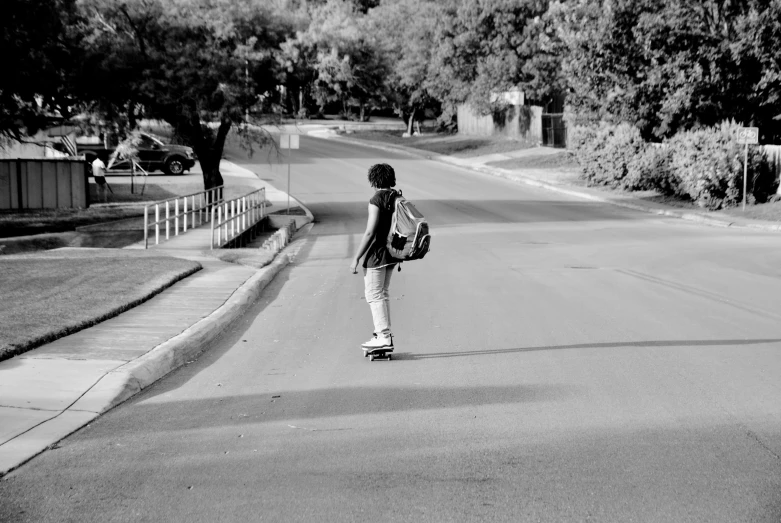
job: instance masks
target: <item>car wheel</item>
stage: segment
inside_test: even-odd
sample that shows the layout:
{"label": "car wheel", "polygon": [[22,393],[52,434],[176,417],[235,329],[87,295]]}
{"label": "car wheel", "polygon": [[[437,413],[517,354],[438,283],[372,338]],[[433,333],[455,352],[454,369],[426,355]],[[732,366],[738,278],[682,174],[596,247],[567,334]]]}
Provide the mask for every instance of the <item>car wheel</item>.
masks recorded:
{"label": "car wheel", "polygon": [[184,173],[184,164],[180,158],[172,158],[167,160],[165,164],[164,172],[169,175],[180,175]]}

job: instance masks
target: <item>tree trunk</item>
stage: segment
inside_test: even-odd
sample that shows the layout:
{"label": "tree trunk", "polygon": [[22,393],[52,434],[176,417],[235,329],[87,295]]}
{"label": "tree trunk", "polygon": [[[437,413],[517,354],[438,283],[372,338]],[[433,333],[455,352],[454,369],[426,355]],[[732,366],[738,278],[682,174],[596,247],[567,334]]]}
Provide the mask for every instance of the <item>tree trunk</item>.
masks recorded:
{"label": "tree trunk", "polygon": [[135,130],[137,126],[137,122],[135,112],[135,101],[131,100],[127,102],[127,106],[128,126],[129,130]]}
{"label": "tree trunk", "polygon": [[213,149],[209,150],[200,152],[196,151],[203,175],[204,189],[207,190],[221,186],[224,182],[219,167],[222,152],[218,153]]}
{"label": "tree trunk", "polygon": [[[232,124],[231,120],[223,115],[221,119],[219,128],[213,137],[209,129],[204,129],[201,124],[200,118],[197,112],[192,110],[189,117],[177,119],[173,118],[168,121],[179,125],[175,125],[192,146],[202,170],[204,190],[212,189],[223,185],[224,181],[220,171],[220,164],[227,136]],[[216,199],[222,198],[221,193]]]}
{"label": "tree trunk", "polygon": [[410,114],[408,122],[408,127],[407,132],[409,136],[412,136],[414,119],[416,110],[413,108],[411,113]]}

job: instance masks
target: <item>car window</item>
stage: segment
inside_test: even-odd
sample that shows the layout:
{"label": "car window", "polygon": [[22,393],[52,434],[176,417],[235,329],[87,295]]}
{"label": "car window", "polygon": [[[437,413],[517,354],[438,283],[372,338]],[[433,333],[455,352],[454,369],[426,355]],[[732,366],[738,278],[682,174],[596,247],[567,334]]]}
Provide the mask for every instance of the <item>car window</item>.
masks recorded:
{"label": "car window", "polygon": [[160,146],[164,146],[164,142],[157,138],[151,135],[143,134],[141,136],[146,142],[149,146],[156,144]]}

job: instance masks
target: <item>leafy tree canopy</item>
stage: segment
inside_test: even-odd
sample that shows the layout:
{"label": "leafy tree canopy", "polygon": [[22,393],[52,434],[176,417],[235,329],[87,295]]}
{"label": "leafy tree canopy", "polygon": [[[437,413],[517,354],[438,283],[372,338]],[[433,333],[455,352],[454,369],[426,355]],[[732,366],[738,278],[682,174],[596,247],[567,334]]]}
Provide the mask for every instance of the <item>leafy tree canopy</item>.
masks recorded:
{"label": "leafy tree canopy", "polygon": [[541,17],[548,11],[549,2],[542,0],[462,0],[449,2],[437,32],[436,40],[438,44],[434,52],[428,83],[433,93],[444,101],[452,104],[467,101],[484,113],[491,109],[491,94],[516,88],[538,95],[547,94],[548,89],[544,88],[539,77],[544,71],[535,71],[533,66],[540,50],[540,36],[547,31],[542,25]]}
{"label": "leafy tree canopy", "polygon": [[[630,122],[637,125],[646,137],[668,137],[683,129],[715,124],[728,119],[758,124],[781,112],[773,92],[778,93],[778,60],[773,55],[771,43],[781,30],[777,0],[770,2],[742,0],[616,0],[609,2],[591,0],[560,8],[558,14],[562,39],[566,44],[564,72],[571,88],[570,102],[577,113],[599,119]],[[775,113],[766,111],[771,106],[775,106]]]}
{"label": "leafy tree canopy", "polygon": [[275,87],[276,50],[289,30],[289,22],[266,9],[260,0],[84,0],[83,7],[90,19],[86,58],[77,88],[85,100],[95,100],[98,107],[110,115],[126,111],[131,121],[138,116],[167,120],[194,149],[203,169],[206,189],[220,184],[219,162],[228,131],[235,125],[241,130],[247,131],[245,116],[249,107],[271,95]]}
{"label": "leafy tree canopy", "polygon": [[311,20],[306,30],[298,33],[282,46],[290,60],[289,70],[294,71],[296,66],[303,62],[311,65],[313,72],[313,94],[321,108],[328,102],[340,101],[346,114],[351,104],[359,106],[362,113],[367,106],[376,105],[385,98],[383,81],[387,74],[387,67],[378,48],[377,39],[366,31],[366,17],[357,10],[353,2],[346,0],[329,0],[311,10]]}
{"label": "leafy tree canopy", "polygon": [[389,70],[384,82],[389,97],[397,113],[408,122],[410,133],[416,116],[423,117],[423,112],[428,108],[435,108],[439,106],[438,101],[432,97],[426,85],[437,23],[442,14],[442,3],[429,0],[386,0],[378,7],[368,11],[368,31],[377,36],[378,45]]}
{"label": "leafy tree canopy", "polygon": [[79,59],[78,43],[80,19],[74,0],[4,0],[0,20],[0,120],[0,139],[19,139],[25,134],[33,134],[46,123],[47,114],[57,111],[66,112],[72,101],[67,90],[70,73]]}

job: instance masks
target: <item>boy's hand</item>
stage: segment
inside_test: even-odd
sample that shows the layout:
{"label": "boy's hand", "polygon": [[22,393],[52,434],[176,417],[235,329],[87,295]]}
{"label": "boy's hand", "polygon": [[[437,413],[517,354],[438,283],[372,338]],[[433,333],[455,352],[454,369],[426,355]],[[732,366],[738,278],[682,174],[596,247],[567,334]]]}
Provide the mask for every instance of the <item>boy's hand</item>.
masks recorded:
{"label": "boy's hand", "polygon": [[359,260],[358,259],[354,259],[351,264],[350,267],[350,269],[353,274],[357,274],[357,269],[359,262]]}

